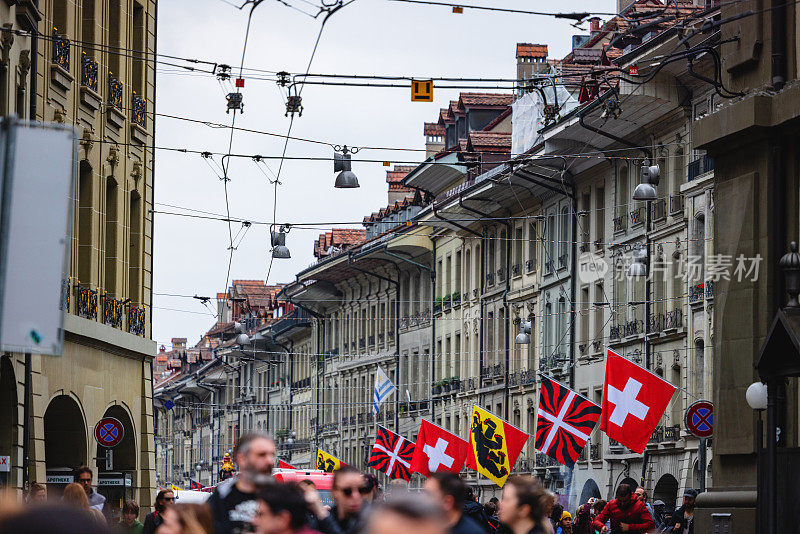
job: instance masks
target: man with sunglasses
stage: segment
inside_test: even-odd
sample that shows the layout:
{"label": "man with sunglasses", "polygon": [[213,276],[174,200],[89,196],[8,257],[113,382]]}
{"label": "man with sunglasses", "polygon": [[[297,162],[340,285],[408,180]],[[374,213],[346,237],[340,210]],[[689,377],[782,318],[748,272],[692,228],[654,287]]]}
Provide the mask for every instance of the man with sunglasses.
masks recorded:
{"label": "man with sunglasses", "polygon": [[363,528],[363,521],[366,504],[366,496],[370,494],[373,488],[368,485],[362,473],[357,469],[351,466],[344,466],[334,472],[331,493],[334,499],[334,505],[330,513],[334,524],[340,532],[335,532],[330,529],[325,529],[326,525],[320,524],[319,528],[326,534],[360,534]]}
{"label": "man with sunglasses", "polygon": [[142,532],[142,534],[155,534],[156,530],[163,522],[162,514],[163,514],[167,506],[175,503],[175,495],[173,491],[168,489],[162,489],[157,494],[154,504],[154,511],[150,513],[146,516]]}

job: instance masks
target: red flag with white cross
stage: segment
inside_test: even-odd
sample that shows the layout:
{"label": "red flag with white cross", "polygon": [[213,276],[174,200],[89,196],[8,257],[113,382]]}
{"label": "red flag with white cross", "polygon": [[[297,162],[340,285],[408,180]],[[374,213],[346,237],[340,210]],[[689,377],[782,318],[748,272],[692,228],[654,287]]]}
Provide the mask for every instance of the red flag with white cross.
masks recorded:
{"label": "red flag with white cross", "polygon": [[607,356],[601,422],[601,428],[609,437],[641,455],[644,449],[677,388],[654,374],[608,349]]}
{"label": "red flag with white cross", "polygon": [[438,426],[428,421],[422,419],[417,439],[413,458],[411,462],[411,469],[426,477],[435,472],[448,472],[459,473],[464,465],[469,447],[466,441]]}

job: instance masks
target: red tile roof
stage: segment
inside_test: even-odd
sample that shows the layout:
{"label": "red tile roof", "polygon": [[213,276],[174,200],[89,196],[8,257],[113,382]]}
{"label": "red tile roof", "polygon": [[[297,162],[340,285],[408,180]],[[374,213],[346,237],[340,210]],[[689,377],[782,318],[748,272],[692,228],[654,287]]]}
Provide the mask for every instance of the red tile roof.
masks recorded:
{"label": "red tile roof", "polygon": [[517,43],[516,48],[516,58],[524,57],[547,58],[548,52],[548,45],[544,44],[521,43]]}
{"label": "red tile roof", "polygon": [[391,215],[400,211],[411,205],[422,205],[422,196],[417,190],[412,194],[407,196],[401,200],[394,201],[394,203],[382,208],[378,212],[374,212],[369,216],[364,217],[363,221],[365,224],[382,220],[385,217]]}
{"label": "red tile roof", "polygon": [[501,107],[510,106],[513,101],[513,95],[509,94],[495,93],[461,93],[459,98],[458,105],[459,109],[463,110],[467,107],[478,106]]}
{"label": "red tile roof", "polygon": [[318,258],[324,257],[328,255],[328,250],[332,247],[336,247],[341,249],[348,248],[365,240],[366,236],[366,231],[362,229],[350,229],[334,228],[332,231],[321,234],[314,244],[314,255]]}
{"label": "red tile roof", "polygon": [[424,136],[443,136],[445,133],[444,127],[438,123],[427,123],[427,121],[424,125]]}
{"label": "red tile roof", "polygon": [[512,142],[510,133],[506,133],[482,131],[474,131],[469,133],[469,147],[476,151],[510,152]]}
{"label": "red tile roof", "polygon": [[412,191],[412,190],[403,186],[402,181],[405,177],[405,176],[416,168],[415,166],[405,166],[397,165],[391,170],[387,170],[387,175],[386,180],[389,185],[388,188],[393,191]]}

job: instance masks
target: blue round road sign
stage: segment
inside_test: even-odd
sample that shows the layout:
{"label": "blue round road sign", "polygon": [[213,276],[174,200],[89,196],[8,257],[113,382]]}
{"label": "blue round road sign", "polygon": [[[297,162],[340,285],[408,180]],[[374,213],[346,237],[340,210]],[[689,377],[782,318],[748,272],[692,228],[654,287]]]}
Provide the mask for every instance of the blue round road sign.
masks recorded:
{"label": "blue round road sign", "polygon": [[713,403],[705,400],[701,400],[690,405],[685,414],[685,425],[688,431],[699,438],[710,438],[713,434]]}
{"label": "blue round road sign", "polygon": [[118,419],[111,417],[105,417],[98,422],[94,432],[96,441],[103,446],[109,448],[117,446],[122,440],[124,436],[124,428],[122,424]]}

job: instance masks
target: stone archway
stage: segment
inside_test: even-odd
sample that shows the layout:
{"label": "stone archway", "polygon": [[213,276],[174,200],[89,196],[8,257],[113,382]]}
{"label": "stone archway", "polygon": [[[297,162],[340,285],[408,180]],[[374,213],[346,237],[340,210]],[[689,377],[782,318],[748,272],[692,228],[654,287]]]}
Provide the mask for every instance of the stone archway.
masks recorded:
{"label": "stone archway", "polygon": [[[62,394],[54,397],[49,403],[44,415],[45,460],[48,479],[48,488],[57,492],[67,483],[72,481],[74,469],[83,465],[87,465],[87,435],[85,419],[81,409],[77,401],[69,395]],[[55,475],[57,482],[52,482]]]}
{"label": "stone archway", "polygon": [[17,479],[18,471],[12,463],[17,456],[15,449],[19,446],[18,431],[18,410],[17,387],[13,365],[9,356],[3,356],[0,360],[0,456],[10,456],[12,464],[9,468],[10,472],[0,472],[0,487],[5,486],[15,487],[21,484]]}
{"label": "stone archway", "polygon": [[674,510],[676,505],[679,486],[678,480],[672,474],[664,474],[659,479],[653,491],[652,501],[661,500],[666,504],[666,508],[670,510]]}
{"label": "stone archway", "polygon": [[591,478],[586,481],[584,485],[579,499],[578,504],[581,505],[587,502],[589,498],[595,497],[596,498],[601,498],[601,494],[597,483]]}
{"label": "stone archway", "polygon": [[121,442],[113,448],[113,465],[109,467],[103,459],[107,457],[107,448],[98,444],[96,445],[98,470],[97,485],[97,491],[107,498],[107,512],[115,523],[121,516],[121,510],[124,502],[134,498],[134,488],[140,485],[137,475],[136,438],[136,432],[129,414],[123,405],[113,405],[106,410],[102,417],[111,417],[117,419],[123,426],[124,434]]}

